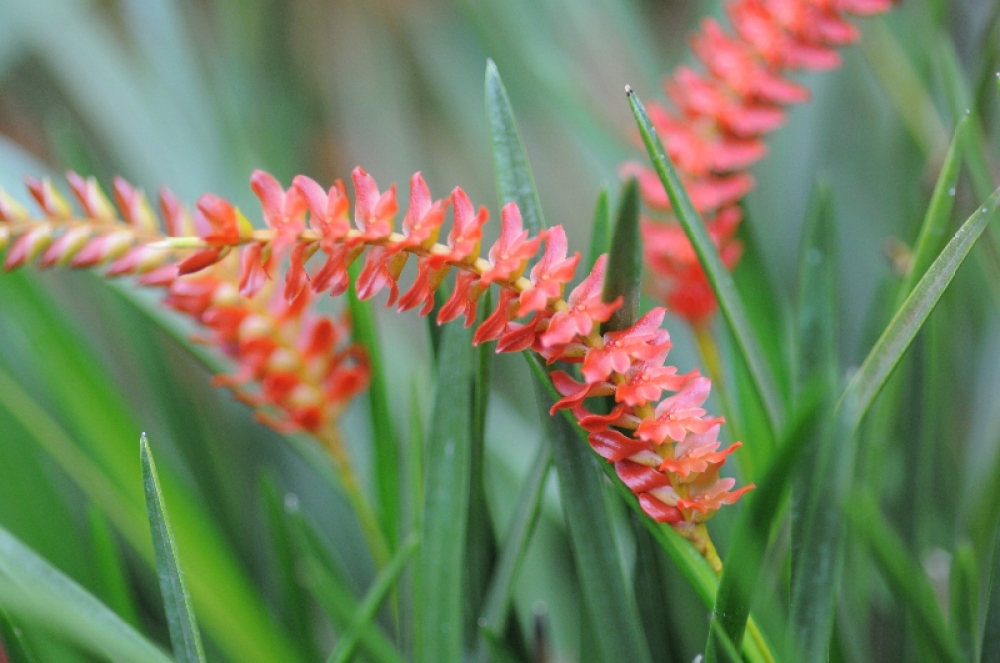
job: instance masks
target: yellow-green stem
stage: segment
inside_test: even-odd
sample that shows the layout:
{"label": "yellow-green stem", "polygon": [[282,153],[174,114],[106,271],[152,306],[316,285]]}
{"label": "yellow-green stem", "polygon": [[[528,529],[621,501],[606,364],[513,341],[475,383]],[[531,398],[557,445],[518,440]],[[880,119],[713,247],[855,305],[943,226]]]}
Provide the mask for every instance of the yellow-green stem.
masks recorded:
{"label": "yellow-green stem", "polygon": [[721,384],[721,378],[722,374],[720,357],[718,347],[712,334],[708,323],[695,323],[692,328],[694,332],[696,341],[707,372],[711,380],[717,384]]}

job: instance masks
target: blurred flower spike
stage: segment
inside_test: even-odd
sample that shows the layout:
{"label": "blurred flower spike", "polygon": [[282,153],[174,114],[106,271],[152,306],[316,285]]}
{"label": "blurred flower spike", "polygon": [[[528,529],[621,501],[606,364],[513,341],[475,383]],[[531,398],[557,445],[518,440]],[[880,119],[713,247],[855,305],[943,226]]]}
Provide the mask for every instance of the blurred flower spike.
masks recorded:
{"label": "blurred flower spike", "polygon": [[[743,215],[738,203],[755,185],[747,169],[767,153],[763,136],[784,124],[786,105],[808,100],[809,90],[785,78],[788,70],[825,70],[839,67],[841,57],[835,48],[856,41],[860,35],[858,28],[846,20],[846,15],[867,16],[889,11],[893,0],[729,0],[725,8],[736,34],[728,33],[714,17],[703,20],[701,32],[692,37],[692,48],[704,67],[703,74],[683,65],[665,83],[667,95],[674,104],[674,111],[652,103],[646,109],[703,220],[725,266],[734,269],[743,250],[735,234]],[[642,222],[646,261],[653,275],[650,288],[655,296],[694,325],[704,324],[716,310],[715,296],[686,236],[671,214],[671,205],[656,173],[645,163],[628,162],[621,167],[623,177],[637,177],[644,201],[653,215]]]}
{"label": "blurred flower spike", "polygon": [[[733,491],[734,479],[719,477],[719,469],[738,443],[721,452],[717,438],[722,419],[708,416],[702,406],[710,391],[709,379],[664,365],[670,346],[670,335],[661,328],[665,309],[653,309],[629,329],[601,333],[600,327],[621,304],[600,300],[608,256],[599,257],[588,276],[563,300],[564,287],[573,279],[580,254],[569,255],[565,230],[558,225],[531,237],[514,202],[501,208],[501,235],[483,258],[480,246],[488,211],[475,207],[459,187],[444,200],[434,200],[419,172],[410,179],[410,204],[399,233],[393,228],[398,206],[395,186],[382,193],[371,176],[359,167],[351,174],[356,197],[353,228],[345,186],[339,181],[327,190],[305,176],[297,176],[287,191],[268,173],[254,172],[251,186],[261,200],[267,229],[253,230],[239,211],[220,197],[203,196],[191,221],[168,194],[162,206],[169,230],[194,227],[196,236],[165,235],[134,220],[149,217],[140,194],[119,183],[116,187],[125,222],[103,206],[88,206],[85,200],[99,200],[90,181],[71,175],[71,185],[86,213],[80,218],[56,198],[50,183],[38,184],[44,218],[35,220],[0,193],[0,226],[13,243],[5,265],[9,269],[26,263],[43,250],[59,246],[54,262],[76,264],[73,258],[117,236],[114,251],[98,252],[113,274],[136,273],[142,282],[169,287],[167,304],[192,316],[211,331],[208,340],[238,361],[238,374],[218,379],[259,410],[259,417],[281,430],[321,431],[350,397],[365,387],[368,374],[362,351],[342,344],[344,325],[309,315],[309,301],[319,293],[341,294],[349,286],[349,265],[364,258],[355,289],[362,300],[388,289],[388,305],[426,315],[433,309],[434,293],[453,269],[456,273],[451,295],[437,313],[438,324],[463,317],[466,327],[475,321],[478,301],[492,283],[500,287],[497,305],[475,332],[474,344],[497,340],[497,352],[535,351],[550,363],[579,364],[582,382],[560,369],[551,374],[556,389],[564,396],[551,410],[570,409],[589,436],[592,447],[611,463],[650,517],[669,524],[696,543],[703,540],[697,530],[722,504],[732,504],[752,485]],[[582,407],[586,398],[613,395],[617,404],[609,415],[596,415]],[[417,260],[417,277],[401,295],[398,281],[409,257]],[[277,289],[272,279],[277,266],[289,261],[283,289]],[[449,207],[454,220],[445,245],[437,242]],[[307,269],[307,261],[321,253],[318,268]],[[544,253],[528,272],[528,266],[544,245]],[[60,244],[70,234],[83,238]],[[259,393],[245,388],[258,382]]]}

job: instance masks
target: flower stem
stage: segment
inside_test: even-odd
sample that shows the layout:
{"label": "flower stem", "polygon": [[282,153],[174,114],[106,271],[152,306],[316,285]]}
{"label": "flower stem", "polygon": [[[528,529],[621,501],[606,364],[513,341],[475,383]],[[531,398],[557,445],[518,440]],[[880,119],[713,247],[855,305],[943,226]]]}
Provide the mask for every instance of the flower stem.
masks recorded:
{"label": "flower stem", "polygon": [[360,487],[352,468],[348,454],[336,425],[328,425],[318,435],[330,454],[339,479],[358,521],[371,553],[376,569],[380,571],[390,562],[389,548],[377,518]]}
{"label": "flower stem", "polygon": [[721,385],[722,370],[718,346],[711,332],[709,323],[703,322],[699,322],[692,326],[699,352],[702,356],[707,372],[714,383]]}

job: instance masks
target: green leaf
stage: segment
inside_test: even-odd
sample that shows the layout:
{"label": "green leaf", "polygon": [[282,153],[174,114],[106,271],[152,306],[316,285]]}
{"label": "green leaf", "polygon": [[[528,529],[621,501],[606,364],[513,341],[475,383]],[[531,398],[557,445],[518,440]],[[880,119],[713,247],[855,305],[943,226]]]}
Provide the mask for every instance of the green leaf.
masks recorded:
{"label": "green leaf", "polygon": [[87,508],[87,512],[94,567],[99,580],[102,597],[105,603],[134,628],[142,628],[139,619],[126,575],[126,566],[108,520],[96,506],[91,503]]}
{"label": "green leaf", "polygon": [[42,627],[99,656],[106,656],[131,663],[171,663],[171,659],[80,586],[25,546],[5,529],[0,526],[0,603],[13,618]]}
{"label": "green leaf", "polygon": [[332,561],[330,552],[322,542],[316,531],[294,504],[286,505],[288,520],[288,530],[298,553],[297,566],[304,585],[312,594],[333,625],[342,632],[354,625],[359,632],[357,642],[366,657],[378,663],[403,663],[403,659],[390,641],[377,625],[368,621],[361,623],[355,621],[360,607],[357,599],[342,574]]}
{"label": "green leaf", "polygon": [[985,623],[981,647],[980,663],[1000,663],[1000,527],[993,523],[995,535],[992,547],[989,570],[989,585],[985,599],[986,607]]}
{"label": "green leaf", "polygon": [[981,208],[969,217],[930,267],[893,318],[847,386],[841,400],[841,409],[846,401],[853,404],[852,410],[851,431],[855,429],[881,388],[900,360],[916,334],[950,283],[974,244],[986,227],[1000,203],[1000,190],[996,190]]}
{"label": "green leaf", "polygon": [[518,571],[526,553],[541,510],[542,497],[552,461],[552,447],[544,443],[539,446],[538,452],[531,464],[531,471],[521,490],[521,495],[505,537],[485,601],[480,623],[487,635],[497,639],[501,637],[508,612],[511,593]]}
{"label": "green leaf", "polygon": [[954,204],[957,183],[970,125],[970,116],[963,116],[956,126],[954,136],[936,183],[913,251],[911,264],[899,292],[897,306],[902,303],[942,249],[946,238],[946,231]]}
{"label": "green leaf", "polygon": [[205,658],[203,647],[188,593],[183,579],[176,545],[165,506],[155,465],[146,436],[142,434],[140,441],[140,453],[144,491],[160,587],[174,653],[179,663],[204,663]]}
{"label": "green leaf", "polygon": [[4,652],[11,663],[33,663],[34,659],[30,654],[23,641],[20,630],[11,621],[6,611],[0,606],[0,651]]}
{"label": "green leaf", "polygon": [[624,185],[620,202],[616,217],[601,299],[605,302],[612,302],[621,296],[623,304],[602,327],[603,330],[614,331],[625,329],[633,325],[639,316],[642,270],[643,265],[642,242],[639,227],[639,212],[640,200],[637,180],[632,178]]}
{"label": "green leaf", "polygon": [[599,256],[610,251],[611,241],[611,219],[608,188],[606,184],[602,184],[595,206],[594,218],[592,224],[591,237],[586,266],[588,270],[592,268]]}
{"label": "green leaf", "polygon": [[949,632],[930,583],[922,568],[912,560],[902,540],[882,515],[877,504],[870,495],[857,495],[847,510],[854,530],[870,545],[876,563],[889,585],[893,595],[902,601],[918,623],[922,639],[936,661],[960,663],[964,660]]}
{"label": "green leaf", "polygon": [[967,661],[975,660],[977,635],[979,622],[979,576],[975,551],[968,542],[962,542],[956,548],[949,578],[951,595],[949,616],[951,631],[962,653],[963,659]]}
{"label": "green leaf", "polygon": [[404,568],[406,563],[418,547],[418,540],[415,535],[411,535],[402,544],[394,557],[378,576],[357,610],[355,620],[341,636],[328,659],[328,663],[348,663],[351,659],[363,631],[373,621],[378,609],[392,588]]}
{"label": "green leaf", "polygon": [[427,446],[421,529],[421,545],[417,574],[417,599],[415,661],[419,663],[434,663],[460,660],[463,641],[463,567],[465,554],[469,500],[470,441],[473,368],[472,331],[459,325],[450,325],[444,329],[438,366],[437,387],[431,431]]}
{"label": "green leaf", "polygon": [[488,60],[485,81],[487,118],[498,196],[501,206],[511,202],[517,203],[521,213],[524,225],[531,235],[536,235],[546,227],[534,180],[523,143],[514,116],[510,101],[496,66],[492,60]]}
{"label": "green leaf", "polygon": [[713,288],[721,310],[736,340],[737,345],[749,369],[766,410],[772,433],[778,430],[782,419],[783,405],[776,381],[751,326],[744,306],[737,292],[731,276],[723,264],[713,243],[697,211],[694,207],[641,102],[631,88],[627,88],[628,98],[647,152],[671,202],[674,213],[686,233]]}
{"label": "green leaf", "polygon": [[[367,352],[370,370],[369,405],[374,451],[373,465],[379,517],[382,530],[391,551],[398,541],[400,520],[401,487],[400,456],[391,414],[393,410],[390,404],[385,368],[383,364],[377,329],[370,302],[359,300],[354,288],[348,288],[349,307],[353,340],[361,344]],[[380,567],[387,561],[387,555],[373,549],[372,553]],[[356,283],[360,263],[356,262],[352,267],[352,282]]]}
{"label": "green leaf", "polygon": [[[635,596],[628,590],[623,573],[624,563],[615,542],[608,506],[602,493],[602,479],[595,465],[596,461],[590,449],[581,443],[572,426],[563,416],[550,417],[544,413],[549,422],[549,438],[553,448],[553,456],[558,475],[564,513],[584,602],[595,627],[597,639],[604,661],[627,661],[639,663],[652,661],[641,630]],[[555,401],[545,399],[549,406]]]}
{"label": "green leaf", "polygon": [[759,487],[743,499],[742,513],[731,533],[731,548],[725,559],[712,616],[714,626],[710,630],[705,656],[705,663],[713,663],[720,660],[741,660],[727,655],[730,647],[742,643],[751,605],[754,600],[759,573],[771,530],[780,515],[784,494],[789,485],[798,461],[813,439],[819,411],[816,397],[807,401],[767,470],[762,476]]}

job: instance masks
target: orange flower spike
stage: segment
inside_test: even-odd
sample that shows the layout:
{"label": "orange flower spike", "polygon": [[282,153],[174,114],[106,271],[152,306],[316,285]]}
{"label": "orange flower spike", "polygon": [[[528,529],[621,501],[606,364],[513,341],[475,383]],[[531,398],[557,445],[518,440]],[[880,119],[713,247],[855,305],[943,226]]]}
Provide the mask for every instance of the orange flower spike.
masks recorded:
{"label": "orange flower spike", "polygon": [[610,304],[604,303],[601,297],[607,258],[606,254],[599,257],[588,276],[571,292],[567,302],[568,306],[567,310],[557,311],[550,320],[547,331],[539,338],[542,349],[555,348],[569,344],[575,337],[588,337],[593,330],[595,322],[606,322],[621,305],[621,298]]}
{"label": "orange flower spike", "polygon": [[350,229],[350,221],[348,215],[350,204],[343,182],[338,180],[326,191],[312,179],[303,175],[297,175],[293,181],[293,187],[305,198],[310,213],[309,226],[320,235],[323,250],[328,253],[332,250],[333,242],[338,241],[345,237]]}
{"label": "orange flower spike", "polygon": [[530,280],[533,287],[520,293],[520,306],[516,315],[524,316],[532,312],[544,311],[550,299],[557,299],[562,296],[563,288],[573,277],[580,258],[579,251],[567,259],[568,242],[563,226],[555,226],[547,231],[545,235],[546,248],[542,257],[530,272]]}
{"label": "orange flower spike", "polygon": [[477,213],[471,201],[461,188],[456,187],[451,194],[451,198],[454,215],[452,229],[449,234],[448,243],[449,252],[445,254],[433,254],[427,258],[430,269],[441,269],[449,260],[458,263],[472,263],[479,257],[483,225],[488,221],[489,215],[487,208],[481,206]]}
{"label": "orange flower spike", "polygon": [[665,313],[665,308],[655,308],[642,317],[630,329],[604,334],[602,347],[593,347],[587,354],[581,371],[588,384],[605,380],[613,373],[625,374],[629,369],[633,360],[650,361],[670,346],[669,333],[660,329]]}
{"label": "orange flower spike", "polygon": [[418,247],[428,251],[437,240],[451,199],[433,201],[428,187],[421,174],[417,172],[410,179],[410,205],[402,223],[406,239],[399,247]]}
{"label": "orange flower spike", "polygon": [[290,266],[286,276],[285,298],[290,302],[296,298],[306,283],[305,262],[316,249],[315,245],[296,242],[305,227],[304,216],[309,206],[306,198],[298,187],[293,185],[286,192],[274,177],[262,170],[255,170],[251,177],[251,188],[260,200],[266,225],[276,232],[270,244],[266,257],[252,245],[244,249],[244,271],[241,280],[248,280],[247,296],[251,296],[259,290],[268,274],[271,262],[281,259],[287,249],[292,246]]}
{"label": "orange flower spike", "polygon": [[153,233],[158,231],[160,225],[156,215],[143,191],[134,187],[124,179],[116,176],[113,181],[113,190],[115,200],[124,220],[130,225],[141,231]]}
{"label": "orange flower spike", "polygon": [[742,445],[738,441],[722,451],[718,451],[719,446],[718,435],[720,431],[720,424],[715,424],[702,433],[689,433],[675,445],[672,457],[665,458],[660,462],[659,469],[670,471],[682,479],[686,479],[692,474],[702,473],[708,471],[711,465],[720,465],[725,462],[726,457]]}
{"label": "orange flower spike", "polygon": [[519,209],[514,202],[506,204],[501,211],[501,232],[499,238],[489,251],[490,268],[484,270],[480,276],[480,282],[484,286],[497,281],[513,281],[520,277],[530,259],[535,256],[542,240],[541,236],[528,239],[529,234],[527,230],[523,230],[523,223]]}
{"label": "orange flower spike", "polygon": [[66,175],[67,180],[74,195],[80,204],[87,217],[99,221],[109,223],[114,222],[117,218],[117,212],[100,187],[95,177],[92,176],[85,178],[70,170]]}
{"label": "orange flower spike", "polygon": [[629,406],[636,406],[657,401],[660,397],[663,391],[679,391],[690,380],[700,375],[697,370],[684,374],[677,374],[677,367],[657,365],[663,363],[659,361],[636,361],[628,370],[623,381],[617,384],[615,391],[616,401],[624,403]]}

